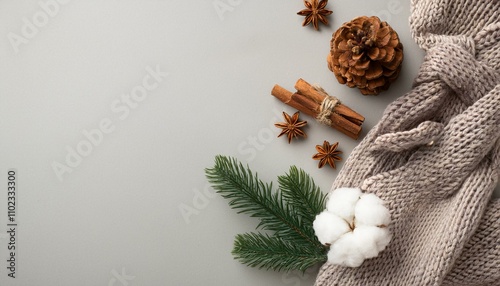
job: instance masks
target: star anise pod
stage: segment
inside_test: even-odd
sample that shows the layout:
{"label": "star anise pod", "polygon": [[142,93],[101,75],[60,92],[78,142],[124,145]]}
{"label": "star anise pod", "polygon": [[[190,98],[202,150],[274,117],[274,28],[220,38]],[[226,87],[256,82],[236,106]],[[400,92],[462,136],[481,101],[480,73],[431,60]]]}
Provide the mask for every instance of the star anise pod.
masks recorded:
{"label": "star anise pod", "polygon": [[306,125],[308,121],[299,121],[299,112],[297,111],[291,116],[285,112],[283,112],[283,116],[284,116],[286,122],[278,123],[275,124],[276,127],[283,129],[279,135],[277,136],[279,137],[285,134],[287,134],[289,144],[290,144],[292,139],[299,136],[307,137],[307,136],[300,128]]}
{"label": "star anise pod", "polygon": [[333,13],[332,11],[325,9],[325,8],[329,0],[320,0],[318,3],[318,0],[304,0],[304,4],[307,8],[300,11],[296,14],[306,17],[303,23],[303,27],[311,23],[312,23],[315,29],[319,30],[318,23],[320,20],[323,24],[328,25],[328,19],[325,17]]}
{"label": "star anise pod", "polygon": [[338,155],[342,154],[342,152],[337,150],[338,145],[339,143],[337,142],[332,145],[327,141],[325,140],[323,144],[324,145],[316,145],[316,150],[319,152],[312,157],[315,160],[319,160],[318,168],[322,168],[327,162],[332,168],[336,169],[335,161],[339,161],[342,159]]}

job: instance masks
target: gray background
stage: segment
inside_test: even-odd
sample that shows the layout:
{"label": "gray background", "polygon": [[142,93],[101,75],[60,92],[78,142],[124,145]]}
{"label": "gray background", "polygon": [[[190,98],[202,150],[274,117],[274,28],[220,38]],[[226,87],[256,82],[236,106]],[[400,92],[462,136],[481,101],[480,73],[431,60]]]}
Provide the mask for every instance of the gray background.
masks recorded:
{"label": "gray background", "polygon": [[[327,168],[319,169],[311,157],[315,152],[314,146],[326,140],[339,142],[345,160],[357,142],[304,116],[310,123],[306,130],[309,138],[288,144],[285,138],[275,138],[279,131],[272,124],[282,120],[280,113],[294,111],[269,95],[276,82],[291,91],[297,78],[320,84],[329,92],[366,117],[363,135],[377,122],[387,104],[410,89],[423,55],[411,38],[408,23],[410,8],[407,0],[337,0],[329,2],[331,24],[318,32],[309,27],[301,27],[303,18],[295,14],[304,7],[301,0],[247,1],[243,0],[171,1],[66,1],[48,15],[40,1],[0,1],[0,187],[0,285],[312,285],[317,268],[305,273],[280,273],[249,268],[234,261],[230,253],[235,234],[254,230],[257,222],[230,209],[222,198],[213,194],[204,177],[204,168],[212,166],[215,154],[231,155],[250,165],[265,181],[272,181],[294,164],[311,174],[323,191],[327,192],[338,171]],[[405,48],[405,60],[400,79],[386,92],[377,97],[364,97],[357,91],[338,84],[325,63],[331,35],[342,23],[360,15],[379,15],[397,30]],[[11,167],[18,170],[17,222],[18,266],[15,280],[6,277],[6,173]],[[84,132],[98,128],[102,119],[113,127],[78,165],[59,179],[53,169],[55,162],[64,164],[69,148],[75,149],[86,140]],[[125,115],[125,102],[120,101],[122,96],[141,86],[149,67],[169,74]],[[11,44],[12,35],[23,36],[23,29],[27,36],[23,43]],[[33,31],[26,28],[26,21],[38,24]],[[227,11],[216,10],[226,4]]]}

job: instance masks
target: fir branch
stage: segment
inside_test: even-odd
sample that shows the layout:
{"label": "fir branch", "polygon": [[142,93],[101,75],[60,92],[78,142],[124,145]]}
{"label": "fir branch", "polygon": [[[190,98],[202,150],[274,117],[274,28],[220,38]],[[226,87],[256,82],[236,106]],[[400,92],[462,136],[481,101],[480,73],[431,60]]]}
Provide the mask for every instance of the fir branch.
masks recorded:
{"label": "fir branch", "polygon": [[268,184],[261,181],[256,174],[252,173],[248,166],[246,168],[235,159],[218,155],[215,159],[215,167],[205,170],[208,179],[214,189],[225,198],[230,200],[229,205],[240,213],[246,213],[253,217],[260,218],[260,222],[257,228],[274,231],[279,236],[286,237],[297,243],[305,245],[310,244],[310,247],[315,247],[322,248],[322,246],[317,244],[317,240],[314,235],[303,232],[304,226],[300,217],[295,209],[291,206],[286,205],[280,193],[276,192],[272,192],[272,184]]}
{"label": "fir branch", "polygon": [[240,234],[236,237],[232,253],[239,261],[250,266],[278,270],[292,270],[296,269],[304,271],[311,266],[317,263],[326,261],[328,249],[320,243],[315,235],[312,225],[316,215],[325,208],[325,197],[315,183],[304,171],[292,166],[289,173],[279,177],[280,191],[273,192],[272,184],[263,183],[256,174],[252,173],[248,166],[245,167],[235,159],[218,155],[215,159],[215,167],[204,170],[208,179],[214,189],[223,197],[229,200],[229,205],[240,213],[245,213],[260,219],[259,228],[275,232],[274,236],[257,233]]}
{"label": "fir branch", "polygon": [[319,187],[315,185],[314,180],[304,171],[294,166],[291,166],[288,174],[278,177],[279,187],[282,193],[282,196],[286,199],[288,204],[292,205],[297,211],[297,212],[302,218],[305,224],[310,225],[312,230],[312,224],[316,215],[322,212],[325,208],[325,202],[326,196],[321,191]]}
{"label": "fir branch", "polygon": [[319,253],[306,247],[298,246],[280,237],[276,236],[271,237],[267,235],[259,233],[248,233],[244,234],[240,234],[236,236],[232,253],[236,259],[242,263],[250,266],[269,269],[290,271],[291,270],[299,270],[304,271],[315,264],[325,262],[327,259],[326,251]]}

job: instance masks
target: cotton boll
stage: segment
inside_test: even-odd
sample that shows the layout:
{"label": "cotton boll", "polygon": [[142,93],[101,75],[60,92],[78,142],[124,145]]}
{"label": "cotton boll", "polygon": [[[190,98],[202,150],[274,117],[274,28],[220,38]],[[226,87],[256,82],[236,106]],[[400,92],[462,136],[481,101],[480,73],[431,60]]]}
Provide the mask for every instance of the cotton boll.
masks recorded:
{"label": "cotton boll", "polygon": [[385,225],[387,226],[390,222],[390,214],[388,209],[383,205],[383,201],[374,194],[362,194],[360,198],[355,207],[355,221],[356,225],[365,225],[376,226]]}
{"label": "cotton boll", "polygon": [[385,228],[381,228],[373,226],[359,226],[354,229],[353,234],[353,239],[352,243],[356,246],[359,252],[366,258],[372,258],[378,256],[379,252],[385,249],[389,242],[391,238],[389,231]]}
{"label": "cotton boll", "polygon": [[360,197],[362,193],[359,188],[340,188],[331,192],[328,198],[326,205],[327,210],[337,215],[346,220],[352,222],[354,215],[355,206]]}
{"label": "cotton boll", "polygon": [[357,247],[359,251],[365,258],[369,258],[376,257],[379,253],[377,245],[373,238],[375,234],[377,227],[361,226],[357,226],[353,232],[353,244]]}
{"label": "cotton boll", "polygon": [[362,195],[361,193],[360,199],[364,199],[362,200],[368,205],[384,205],[384,201],[373,193],[363,193]]}
{"label": "cotton boll", "polygon": [[334,214],[327,211],[324,211],[318,215],[317,215],[313,223],[313,228],[318,239],[322,244],[331,244],[337,240],[340,236],[350,231],[349,225],[346,221],[339,217]]}
{"label": "cotton boll", "polygon": [[331,263],[343,266],[354,267],[359,267],[363,263],[364,259],[364,254],[360,253],[356,246],[352,243],[354,238],[352,232],[350,232],[345,234],[336,241],[331,247],[328,253],[328,261]]}
{"label": "cotton boll", "polygon": [[[328,254],[328,261],[334,264],[351,267],[360,267],[365,259],[376,257],[382,251],[386,248],[391,239],[391,234],[386,226],[389,225],[391,219],[389,210],[384,206],[384,202],[380,198],[373,194],[363,194],[359,188],[341,188],[335,190],[330,193],[326,206],[327,210],[317,216],[313,224],[315,232],[319,239],[323,244],[330,243],[331,245]],[[350,230],[354,225],[354,230]]]}
{"label": "cotton boll", "polygon": [[361,266],[365,259],[363,255],[355,249],[351,251],[344,262],[344,265],[348,267],[357,267]]}
{"label": "cotton boll", "polygon": [[375,240],[377,247],[379,251],[380,252],[384,250],[390,242],[392,237],[390,231],[386,228],[379,228],[380,230],[377,236],[375,236]]}

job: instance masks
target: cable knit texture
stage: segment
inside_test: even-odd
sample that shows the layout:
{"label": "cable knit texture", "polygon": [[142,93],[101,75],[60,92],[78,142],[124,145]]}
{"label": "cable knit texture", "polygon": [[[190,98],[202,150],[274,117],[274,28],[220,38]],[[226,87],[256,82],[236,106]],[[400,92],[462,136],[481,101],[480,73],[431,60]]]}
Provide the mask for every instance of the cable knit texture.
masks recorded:
{"label": "cable knit texture", "polygon": [[388,106],[381,120],[351,154],[332,186],[332,190],[342,187],[359,187],[367,193],[374,193],[386,202],[392,217],[391,231],[394,239],[378,257],[366,260],[359,268],[343,267],[327,263],[321,268],[315,286],[352,285],[447,285],[459,286],[500,285],[500,201],[491,197],[500,175],[500,0],[413,0],[410,21],[413,38],[426,53],[412,90]]}

